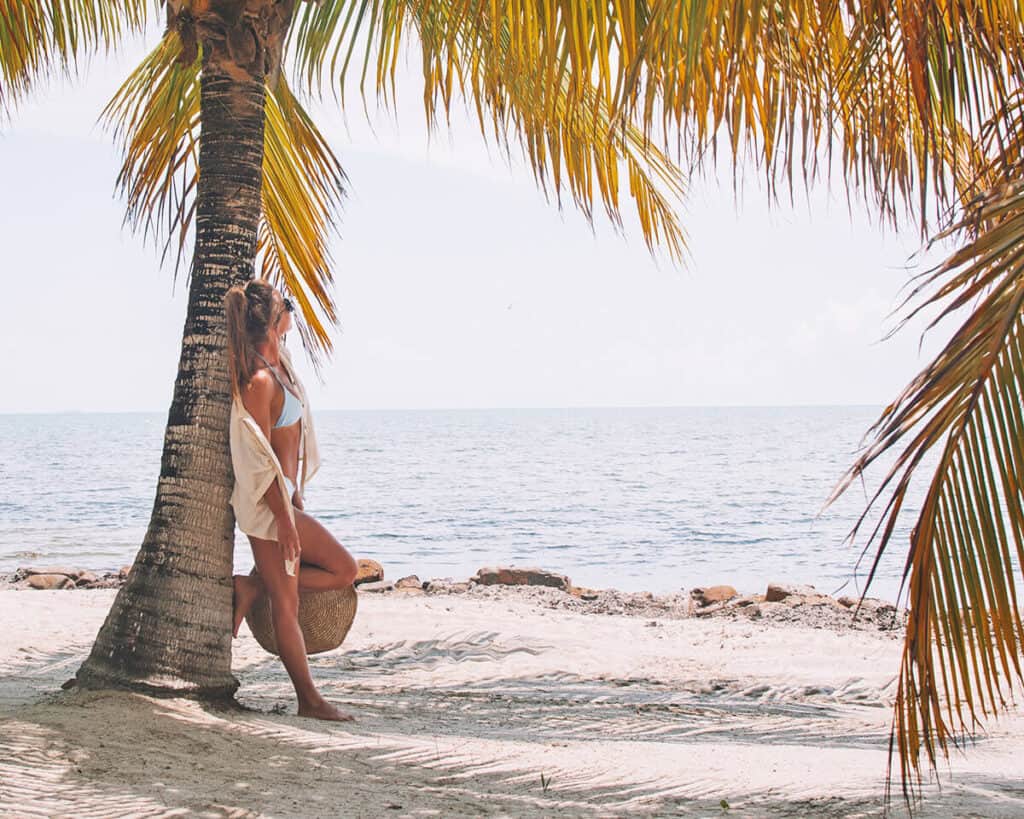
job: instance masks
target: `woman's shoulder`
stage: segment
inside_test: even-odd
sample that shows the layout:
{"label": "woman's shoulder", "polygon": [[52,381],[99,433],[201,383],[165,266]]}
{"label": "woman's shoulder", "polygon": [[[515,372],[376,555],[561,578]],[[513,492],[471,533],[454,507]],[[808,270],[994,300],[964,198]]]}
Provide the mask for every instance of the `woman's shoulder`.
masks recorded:
{"label": "woman's shoulder", "polygon": [[263,368],[253,373],[246,385],[241,388],[240,401],[251,415],[256,409],[270,404],[276,388],[276,384],[271,373],[267,369]]}
{"label": "woman's shoulder", "polygon": [[275,384],[275,380],[271,372],[265,367],[261,367],[254,372],[243,389],[243,392],[257,393],[266,392],[272,392]]}

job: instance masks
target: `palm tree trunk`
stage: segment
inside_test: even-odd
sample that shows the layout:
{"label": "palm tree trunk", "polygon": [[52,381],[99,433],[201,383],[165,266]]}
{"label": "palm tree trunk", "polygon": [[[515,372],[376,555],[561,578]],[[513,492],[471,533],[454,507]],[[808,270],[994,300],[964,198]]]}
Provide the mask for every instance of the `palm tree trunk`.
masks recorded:
{"label": "palm tree trunk", "polygon": [[179,368],[167,422],[159,480],[149,527],[126,582],[116,597],[88,658],[77,672],[78,685],[90,688],[123,687],[159,694],[190,695],[213,699],[231,697],[240,684],[231,672],[232,576],[234,519],[229,503],[233,482],[228,436],[231,396],[228,376],[222,298],[229,287],[253,276],[261,198],[264,114],[264,71],[229,64],[222,51],[205,43],[201,86],[201,128],[195,250]]}

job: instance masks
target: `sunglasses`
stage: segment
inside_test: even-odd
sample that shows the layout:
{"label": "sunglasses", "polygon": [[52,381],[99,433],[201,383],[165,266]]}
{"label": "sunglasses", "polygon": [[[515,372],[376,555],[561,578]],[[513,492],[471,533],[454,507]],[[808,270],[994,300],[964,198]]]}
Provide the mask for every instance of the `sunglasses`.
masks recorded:
{"label": "sunglasses", "polygon": [[293,313],[295,309],[295,306],[292,300],[288,297],[282,297],[282,310],[277,315],[274,321],[275,324],[285,312]]}

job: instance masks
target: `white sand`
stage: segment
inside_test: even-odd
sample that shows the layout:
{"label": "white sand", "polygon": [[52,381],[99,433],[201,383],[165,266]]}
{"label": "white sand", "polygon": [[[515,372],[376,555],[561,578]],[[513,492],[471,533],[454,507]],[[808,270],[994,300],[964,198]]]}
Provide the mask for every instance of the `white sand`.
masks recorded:
{"label": "white sand", "polygon": [[[862,631],[834,632],[792,625],[697,619],[651,621],[640,617],[586,615],[546,609],[520,600],[482,600],[456,596],[361,596],[357,621],[342,649],[310,659],[323,693],[358,716],[357,723],[331,724],[297,718],[289,681],[278,659],[262,651],[244,624],[233,655],[240,701],[260,712],[223,714],[183,699],[159,699],[129,693],[60,691],[84,658],[115,594],[114,590],[3,591],[0,598],[0,812],[9,815],[395,816],[408,815],[594,815],[881,816],[892,693],[901,644],[893,634]],[[939,791],[928,786],[921,816],[1024,816],[1022,715],[1015,713],[989,725],[990,735],[953,760]]]}

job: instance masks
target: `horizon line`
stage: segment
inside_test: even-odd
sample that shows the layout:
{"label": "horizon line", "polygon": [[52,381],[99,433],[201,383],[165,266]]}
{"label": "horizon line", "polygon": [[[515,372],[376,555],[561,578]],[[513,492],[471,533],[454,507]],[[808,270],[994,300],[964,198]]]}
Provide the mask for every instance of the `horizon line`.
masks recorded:
{"label": "horizon line", "polygon": [[[498,411],[569,410],[710,409],[790,409],[813,408],[873,408],[884,407],[886,402],[870,403],[803,403],[781,404],[754,403],[750,404],[671,404],[627,405],[623,404],[593,405],[480,406],[370,407],[318,407],[316,413],[331,412],[453,412]],[[61,409],[57,410],[0,410],[0,416],[27,415],[109,415],[156,414],[170,411],[166,409],[102,410]]]}

